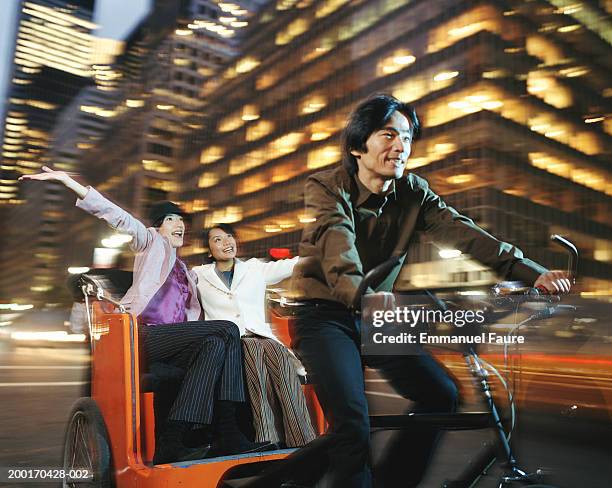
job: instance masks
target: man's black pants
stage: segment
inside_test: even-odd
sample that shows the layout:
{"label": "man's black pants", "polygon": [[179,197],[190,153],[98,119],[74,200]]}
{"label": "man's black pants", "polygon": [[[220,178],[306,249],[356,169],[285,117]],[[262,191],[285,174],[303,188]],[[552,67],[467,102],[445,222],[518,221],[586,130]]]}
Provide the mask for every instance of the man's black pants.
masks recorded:
{"label": "man's black pants", "polygon": [[242,353],[239,329],[233,322],[220,321],[196,321],[173,324],[166,324],[142,326],[140,330],[141,343],[144,347],[147,364],[161,362],[184,369],[186,373],[180,387],[178,395],[172,406],[168,419],[203,424],[212,424],[214,400],[245,401],[245,391],[242,364]]}
{"label": "man's black pants", "polygon": [[[363,368],[364,364],[378,371],[401,396],[416,402],[416,410],[424,412],[454,412],[457,402],[457,388],[451,379],[432,357],[424,352],[405,356],[360,356],[359,325],[345,307],[328,302],[319,301],[300,308],[297,313],[292,346],[298,353],[314,383],[315,390],[330,426],[330,434],[333,439],[329,462],[331,481],[333,488],[369,488],[372,484],[369,466],[370,434],[369,416],[364,384]],[[417,485],[424,473],[439,436],[439,430],[429,427],[420,427],[409,430],[402,430],[386,448],[380,464],[376,466],[374,476],[377,487],[411,487]]]}

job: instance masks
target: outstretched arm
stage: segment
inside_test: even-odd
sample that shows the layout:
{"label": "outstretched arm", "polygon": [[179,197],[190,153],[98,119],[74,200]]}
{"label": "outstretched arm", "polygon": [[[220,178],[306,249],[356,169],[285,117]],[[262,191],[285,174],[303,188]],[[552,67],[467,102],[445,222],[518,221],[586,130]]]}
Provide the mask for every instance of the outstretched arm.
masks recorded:
{"label": "outstretched arm", "polygon": [[137,252],[143,252],[152,241],[153,237],[144,224],[127,212],[100,194],[93,188],[83,186],[72,178],[65,172],[53,170],[43,165],[43,173],[22,176],[19,180],[58,181],[78,195],[77,206],[83,210],[105,221],[116,230],[127,233],[133,237],[130,247]]}
{"label": "outstretched arm", "polygon": [[69,176],[69,174],[63,171],[59,171],[53,170],[46,166],[42,167],[43,172],[41,173],[30,175],[24,175],[19,178],[19,180],[58,181],[71,190],[81,199],[85,197],[89,190],[88,188],[82,185]]}
{"label": "outstretched arm", "polygon": [[492,268],[503,276],[523,281],[536,287],[542,287],[551,293],[566,293],[570,291],[571,283],[566,273],[558,270],[548,270],[542,266],[524,257],[522,251],[515,246],[497,239],[479,227],[470,219],[462,215],[452,208],[447,206],[441,198],[430,189],[426,180],[414,177],[416,182],[425,195],[423,203],[422,217],[426,229],[438,244],[448,244],[461,250],[486,265]]}
{"label": "outstretched arm", "polygon": [[262,274],[266,284],[275,284],[291,276],[293,271],[293,269],[298,262],[299,258],[298,256],[288,259],[283,259],[271,262],[263,262],[259,261]]}

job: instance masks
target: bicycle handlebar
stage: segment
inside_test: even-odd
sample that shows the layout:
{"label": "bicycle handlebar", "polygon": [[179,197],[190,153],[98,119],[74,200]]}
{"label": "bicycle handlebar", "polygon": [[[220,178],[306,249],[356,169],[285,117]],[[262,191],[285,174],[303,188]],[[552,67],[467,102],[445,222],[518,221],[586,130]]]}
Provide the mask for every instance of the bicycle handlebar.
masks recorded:
{"label": "bicycle handlebar", "polygon": [[353,310],[359,310],[360,308],[362,297],[373,282],[382,276],[388,274],[397,264],[401,260],[401,256],[393,256],[376,267],[375,267],[366,274],[357,289],[353,301]]}
{"label": "bicycle handlebar", "polygon": [[576,279],[577,274],[578,254],[577,248],[573,243],[561,236],[557,234],[550,235],[551,240],[562,247],[567,251],[569,255],[568,262],[568,272],[569,276],[574,284]]}

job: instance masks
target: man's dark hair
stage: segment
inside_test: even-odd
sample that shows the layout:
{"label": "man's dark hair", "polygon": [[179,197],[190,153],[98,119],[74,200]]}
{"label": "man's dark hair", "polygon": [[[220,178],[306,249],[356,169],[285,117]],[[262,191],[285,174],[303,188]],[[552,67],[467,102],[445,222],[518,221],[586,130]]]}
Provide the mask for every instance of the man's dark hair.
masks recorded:
{"label": "man's dark hair", "polygon": [[[209,243],[210,233],[215,229],[222,229],[225,233],[233,235],[237,240],[236,232],[234,228],[231,224],[225,223],[220,223],[212,226],[206,229],[203,234],[204,241],[204,245],[210,248]],[[211,256],[211,258],[214,262],[215,258]]]}
{"label": "man's dark hair", "polygon": [[343,133],[343,165],[352,176],[358,172],[357,158],[350,151],[367,152],[366,142],[372,133],[382,128],[389,120],[396,111],[404,115],[409,121],[412,131],[413,141],[418,137],[420,130],[420,122],[413,106],[402,102],[389,94],[375,94],[359,104],[349,117],[348,121]]}

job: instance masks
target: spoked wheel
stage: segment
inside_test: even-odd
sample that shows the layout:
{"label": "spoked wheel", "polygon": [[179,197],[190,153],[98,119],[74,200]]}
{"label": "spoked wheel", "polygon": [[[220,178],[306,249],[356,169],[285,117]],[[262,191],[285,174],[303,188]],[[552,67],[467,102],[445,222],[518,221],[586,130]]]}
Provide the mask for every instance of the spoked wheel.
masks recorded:
{"label": "spoked wheel", "polygon": [[[65,488],[87,487],[92,488],[109,488],[113,486],[111,464],[111,455],[108,436],[102,415],[95,401],[87,396],[78,400],[73,406],[66,432],[64,443],[64,450],[63,467],[67,477],[61,485]],[[82,478],[85,474],[89,479]]]}

